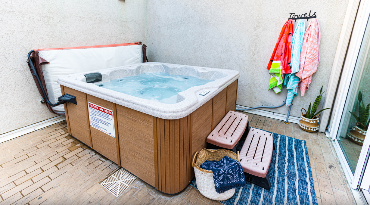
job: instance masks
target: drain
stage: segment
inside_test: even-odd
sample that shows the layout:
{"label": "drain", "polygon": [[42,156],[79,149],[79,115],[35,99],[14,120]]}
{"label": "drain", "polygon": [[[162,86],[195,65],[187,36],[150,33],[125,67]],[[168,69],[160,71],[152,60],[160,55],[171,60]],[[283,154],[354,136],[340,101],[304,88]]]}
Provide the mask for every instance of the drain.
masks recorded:
{"label": "drain", "polygon": [[115,196],[118,197],[135,181],[136,177],[136,176],[133,175],[126,170],[122,168],[121,168],[110,176],[101,182],[100,184],[111,193]]}

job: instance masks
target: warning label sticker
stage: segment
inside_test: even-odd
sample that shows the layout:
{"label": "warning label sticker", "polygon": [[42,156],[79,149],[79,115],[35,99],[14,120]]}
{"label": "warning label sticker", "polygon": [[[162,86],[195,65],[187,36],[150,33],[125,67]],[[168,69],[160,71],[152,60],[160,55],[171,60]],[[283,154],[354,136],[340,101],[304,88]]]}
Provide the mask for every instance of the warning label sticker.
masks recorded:
{"label": "warning label sticker", "polygon": [[115,133],[114,120],[113,111],[95,104],[88,102],[89,118],[91,127],[93,127],[111,136],[111,137],[115,138]]}

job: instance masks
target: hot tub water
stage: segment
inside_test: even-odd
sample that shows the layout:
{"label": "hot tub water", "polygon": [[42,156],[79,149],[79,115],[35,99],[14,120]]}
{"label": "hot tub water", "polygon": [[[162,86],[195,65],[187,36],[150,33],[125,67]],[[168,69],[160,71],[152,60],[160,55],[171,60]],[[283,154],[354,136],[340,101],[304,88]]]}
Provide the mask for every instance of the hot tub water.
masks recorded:
{"label": "hot tub water", "polygon": [[177,94],[190,88],[195,86],[199,86],[214,81],[210,80],[200,79],[195,77],[180,75],[170,75],[166,73],[160,72],[155,73],[144,73],[134,76],[125,77],[120,79],[116,79],[108,82],[100,83],[96,84],[97,86],[108,89],[127,94],[133,96],[146,99],[153,100],[168,104],[173,104],[177,103]]}

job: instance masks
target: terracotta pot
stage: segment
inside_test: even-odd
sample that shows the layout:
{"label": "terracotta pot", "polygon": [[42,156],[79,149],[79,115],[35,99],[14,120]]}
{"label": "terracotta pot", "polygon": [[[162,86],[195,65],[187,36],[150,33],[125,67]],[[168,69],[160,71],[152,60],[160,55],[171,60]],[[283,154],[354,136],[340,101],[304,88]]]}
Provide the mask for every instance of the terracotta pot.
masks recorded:
{"label": "terracotta pot", "polygon": [[314,116],[314,118],[312,119],[306,118],[306,114],[305,113],[304,115],[302,110],[306,110],[303,108],[301,109],[302,113],[301,120],[299,121],[299,125],[301,129],[307,132],[314,132],[318,131],[319,127],[319,115]]}
{"label": "terracotta pot", "polygon": [[362,129],[357,126],[354,126],[347,134],[347,135],[352,142],[353,140],[353,142],[362,146],[366,135],[367,131],[366,131]]}

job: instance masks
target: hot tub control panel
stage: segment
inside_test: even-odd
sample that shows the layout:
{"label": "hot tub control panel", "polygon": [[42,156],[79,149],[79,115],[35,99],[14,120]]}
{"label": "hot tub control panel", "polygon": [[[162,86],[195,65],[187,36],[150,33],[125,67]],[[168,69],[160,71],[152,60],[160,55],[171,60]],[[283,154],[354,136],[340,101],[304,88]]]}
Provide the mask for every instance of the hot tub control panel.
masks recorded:
{"label": "hot tub control panel", "polygon": [[208,90],[204,90],[200,92],[199,95],[203,96],[207,95],[210,91]]}

